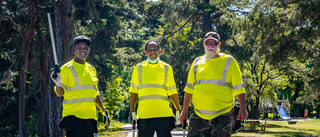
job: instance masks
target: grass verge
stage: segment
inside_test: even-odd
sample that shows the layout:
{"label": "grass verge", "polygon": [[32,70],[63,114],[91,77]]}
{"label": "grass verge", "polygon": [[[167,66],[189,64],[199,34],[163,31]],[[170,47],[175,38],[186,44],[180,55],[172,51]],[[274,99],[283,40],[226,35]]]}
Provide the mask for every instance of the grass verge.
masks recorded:
{"label": "grass verge", "polygon": [[[287,121],[267,121],[266,131],[240,131],[236,134],[232,135],[234,137],[247,136],[245,137],[252,136],[258,136],[273,137],[277,137],[282,136],[280,137],[303,136],[320,136],[320,120],[309,119],[306,121],[300,121],[300,120],[295,124],[289,125]],[[245,130],[249,130],[250,125],[248,124],[250,123],[244,123],[244,128]],[[256,129],[261,129],[257,124]]]}
{"label": "grass verge", "polygon": [[128,124],[126,123],[122,123],[118,121],[114,121],[112,120],[110,125],[108,129],[105,129],[103,124],[100,124],[98,130],[99,128],[98,137],[100,136],[103,137],[117,137],[124,136],[126,134],[121,128],[122,126]]}

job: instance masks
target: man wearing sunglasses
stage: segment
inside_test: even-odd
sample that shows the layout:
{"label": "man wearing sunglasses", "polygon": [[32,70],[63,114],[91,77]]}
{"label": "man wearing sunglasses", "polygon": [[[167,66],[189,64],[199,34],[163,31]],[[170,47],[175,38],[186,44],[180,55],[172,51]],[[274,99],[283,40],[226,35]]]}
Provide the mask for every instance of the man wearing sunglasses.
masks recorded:
{"label": "man wearing sunglasses", "polygon": [[203,44],[205,51],[205,55],[197,58],[193,63],[190,69],[186,86],[184,90],[185,93],[183,109],[180,116],[180,121],[187,119],[189,106],[192,101],[193,107],[190,113],[190,116],[188,132],[188,137],[197,137],[201,136],[210,137],[216,136],[223,137],[230,137],[231,135],[232,124],[234,115],[234,96],[237,96],[240,104],[240,111],[237,119],[242,121],[247,118],[247,114],[245,100],[245,90],[242,81],[241,73],[238,65],[236,61],[232,56],[219,52],[221,44],[219,34],[215,32],[209,32],[205,35]]}

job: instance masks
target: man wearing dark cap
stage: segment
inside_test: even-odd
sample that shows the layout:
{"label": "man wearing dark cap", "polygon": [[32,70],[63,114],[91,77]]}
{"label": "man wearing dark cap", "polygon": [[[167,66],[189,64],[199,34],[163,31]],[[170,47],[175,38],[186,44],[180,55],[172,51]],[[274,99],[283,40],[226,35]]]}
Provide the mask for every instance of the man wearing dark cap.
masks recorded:
{"label": "man wearing dark cap", "polygon": [[100,98],[98,87],[98,81],[96,71],[94,67],[85,61],[90,51],[91,41],[87,37],[83,36],[79,36],[74,38],[73,47],[74,59],[73,59],[65,64],[60,68],[61,72],[58,74],[59,70],[54,70],[51,75],[52,80],[54,81],[56,85],[54,89],[58,97],[64,97],[63,103],[63,107],[62,120],[60,123],[59,127],[65,129],[67,137],[93,137],[94,133],[97,133],[97,125],[96,104],[102,111],[106,112],[105,108]]}
{"label": "man wearing dark cap", "polygon": [[183,109],[180,116],[180,121],[187,119],[189,106],[192,101],[193,107],[190,113],[190,116],[188,132],[188,137],[230,137],[231,135],[232,123],[234,115],[234,96],[237,96],[240,106],[240,111],[237,119],[242,121],[247,118],[247,115],[245,99],[245,91],[240,70],[236,61],[232,56],[219,52],[221,44],[219,34],[215,32],[209,32],[205,35],[203,44],[205,51],[205,55],[202,56],[195,59],[190,69],[186,86],[184,90],[185,93]]}
{"label": "man wearing dark cap", "polygon": [[[174,79],[172,67],[168,64],[160,60],[159,56],[161,52],[158,42],[154,41],[148,41],[145,46],[145,53],[148,57],[147,61],[142,62],[135,66],[132,76],[131,83],[129,90],[131,94],[130,101],[130,113],[129,119],[130,123],[133,123],[132,120],[137,119],[138,136],[141,137],[153,137],[156,131],[157,137],[171,137],[171,131],[175,126],[175,122],[174,115],[170,107],[168,98],[169,96],[176,109],[176,121],[178,121],[180,107],[176,85]],[[137,116],[135,116],[136,112],[135,111],[136,103],[139,102],[138,105]]]}

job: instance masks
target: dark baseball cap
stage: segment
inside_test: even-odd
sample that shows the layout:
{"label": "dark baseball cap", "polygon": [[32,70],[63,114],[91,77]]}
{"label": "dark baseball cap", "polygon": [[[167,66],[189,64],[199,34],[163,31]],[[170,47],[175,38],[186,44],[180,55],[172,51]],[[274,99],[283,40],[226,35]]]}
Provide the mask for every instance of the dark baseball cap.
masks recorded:
{"label": "dark baseball cap", "polygon": [[78,43],[80,42],[84,42],[88,44],[89,47],[91,44],[91,42],[87,37],[83,36],[78,36],[74,38],[73,44],[74,46]]}
{"label": "dark baseball cap", "polygon": [[205,41],[209,39],[213,39],[217,41],[220,41],[220,37],[218,33],[216,32],[211,32],[213,31],[209,32],[205,35],[204,40]]}

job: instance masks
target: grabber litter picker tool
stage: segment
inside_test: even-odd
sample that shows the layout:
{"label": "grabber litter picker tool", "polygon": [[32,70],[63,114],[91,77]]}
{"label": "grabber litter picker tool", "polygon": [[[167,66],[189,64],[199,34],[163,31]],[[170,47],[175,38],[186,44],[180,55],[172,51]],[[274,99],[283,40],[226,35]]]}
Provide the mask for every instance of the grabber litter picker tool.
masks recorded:
{"label": "grabber litter picker tool", "polygon": [[133,120],[132,129],[133,127],[133,137],[135,137],[135,128],[136,120]]}
{"label": "grabber litter picker tool", "polygon": [[55,66],[54,71],[55,69],[55,74],[53,76],[54,80],[57,76],[56,72],[57,73],[61,73],[60,72],[59,64],[58,64],[56,51],[54,38],[53,33],[52,24],[50,12],[57,4],[60,1],[58,0],[52,5],[46,4],[48,5],[44,6],[37,5],[39,8],[46,9],[46,11],[48,19],[49,26],[51,38],[52,48],[54,56]]}
{"label": "grabber litter picker tool", "polygon": [[185,137],[186,124],[186,119],[184,119],[183,122],[183,137]]}
{"label": "grabber litter picker tool", "polygon": [[135,137],[135,127],[136,129],[135,125],[137,124],[137,120],[136,115],[135,113],[132,113],[132,117],[133,119],[132,123],[133,133],[133,137]]}

